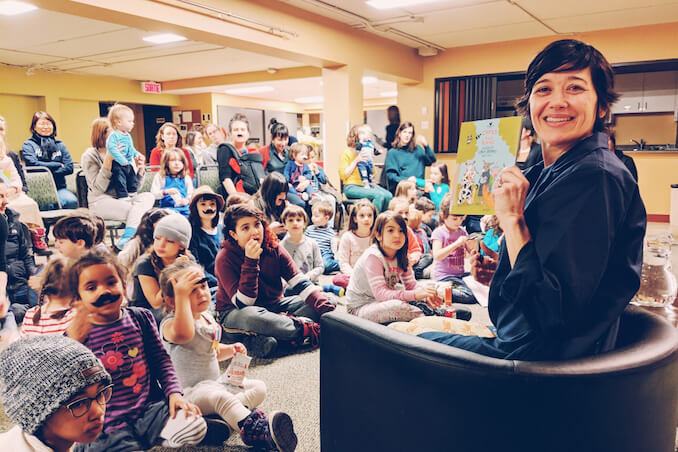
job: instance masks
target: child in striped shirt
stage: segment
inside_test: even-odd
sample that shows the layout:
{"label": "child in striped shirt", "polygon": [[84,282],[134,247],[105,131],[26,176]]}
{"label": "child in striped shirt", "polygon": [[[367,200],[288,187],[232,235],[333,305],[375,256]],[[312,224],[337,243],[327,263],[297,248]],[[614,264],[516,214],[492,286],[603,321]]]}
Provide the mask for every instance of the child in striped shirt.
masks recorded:
{"label": "child in striped shirt", "polygon": [[72,307],[72,296],[65,278],[67,267],[67,261],[64,257],[55,256],[49,262],[42,273],[39,297],[39,304],[27,310],[22,326],[21,333],[22,337],[46,334],[64,334],[75,315],[75,311]]}
{"label": "child in striped shirt", "polygon": [[183,399],[182,389],[169,356],[162,344],[152,314],[144,308],[123,308],[124,296],[124,271],[112,254],[93,250],[83,256],[70,267],[68,277],[78,311],[67,331],[68,336],[84,344],[100,359],[113,380],[113,395],[107,406],[102,434],[91,444],[78,446],[77,451],[113,451],[146,450],[160,444],[172,448],[201,443],[206,433],[206,424],[196,406]]}
{"label": "child in striped shirt", "polygon": [[323,274],[330,274],[340,270],[339,263],[335,258],[335,254],[338,244],[337,235],[333,228],[328,223],[333,214],[332,205],[325,201],[320,201],[313,204],[311,221],[312,225],[308,226],[304,234],[315,241],[318,245],[323,259],[324,269]]}

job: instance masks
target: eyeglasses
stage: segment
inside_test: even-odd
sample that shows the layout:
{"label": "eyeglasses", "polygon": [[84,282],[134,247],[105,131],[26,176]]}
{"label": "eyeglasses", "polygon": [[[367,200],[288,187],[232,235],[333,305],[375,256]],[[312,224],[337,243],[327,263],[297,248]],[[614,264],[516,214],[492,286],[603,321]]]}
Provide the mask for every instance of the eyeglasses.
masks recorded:
{"label": "eyeglasses", "polygon": [[110,401],[112,394],[112,389],[113,385],[109,385],[100,390],[93,398],[85,397],[72,402],[66,406],[69,410],[73,417],[77,418],[86,414],[90,409],[92,401],[96,401],[100,406],[104,406]]}

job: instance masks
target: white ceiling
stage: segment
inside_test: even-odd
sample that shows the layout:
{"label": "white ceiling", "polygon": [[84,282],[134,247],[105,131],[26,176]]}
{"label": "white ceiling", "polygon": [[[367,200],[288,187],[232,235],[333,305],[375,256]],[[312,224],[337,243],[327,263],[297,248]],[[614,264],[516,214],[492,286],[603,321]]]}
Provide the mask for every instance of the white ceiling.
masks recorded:
{"label": "white ceiling", "polygon": [[[423,43],[396,34],[403,32],[442,48],[446,48],[543,36],[654,24],[678,21],[678,1],[664,0],[437,0],[411,7],[380,10],[369,6],[365,0],[279,0],[285,3],[361,28],[413,47],[421,47]],[[396,32],[388,31],[389,27]]]}

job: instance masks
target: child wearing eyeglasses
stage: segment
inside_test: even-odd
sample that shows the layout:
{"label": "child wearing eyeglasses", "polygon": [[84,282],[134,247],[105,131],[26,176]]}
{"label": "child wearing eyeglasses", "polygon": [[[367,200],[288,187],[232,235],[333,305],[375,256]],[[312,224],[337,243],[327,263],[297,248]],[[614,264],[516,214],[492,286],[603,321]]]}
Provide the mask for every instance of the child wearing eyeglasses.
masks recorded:
{"label": "child wearing eyeglasses", "polygon": [[41,451],[70,451],[75,443],[87,444],[95,440],[103,429],[106,404],[110,400],[112,389],[110,376],[101,363],[87,347],[67,337],[42,335],[22,339],[10,345],[0,356],[0,398],[6,414],[17,425],[0,436],[1,449],[16,452]]}

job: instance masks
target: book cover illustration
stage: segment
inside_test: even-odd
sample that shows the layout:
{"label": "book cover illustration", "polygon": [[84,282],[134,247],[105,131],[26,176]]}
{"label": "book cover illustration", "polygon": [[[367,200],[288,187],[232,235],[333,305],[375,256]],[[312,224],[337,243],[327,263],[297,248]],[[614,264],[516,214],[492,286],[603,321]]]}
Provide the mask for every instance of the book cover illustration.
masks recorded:
{"label": "book cover illustration", "polygon": [[494,207],[491,192],[494,181],[500,172],[506,167],[514,165],[520,142],[520,135],[522,124],[522,117],[506,117],[486,120],[463,122],[460,129],[455,175],[453,181],[454,198],[450,208],[450,213],[457,215],[494,215]]}

